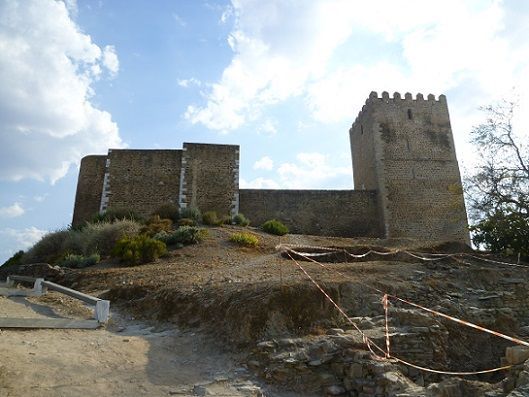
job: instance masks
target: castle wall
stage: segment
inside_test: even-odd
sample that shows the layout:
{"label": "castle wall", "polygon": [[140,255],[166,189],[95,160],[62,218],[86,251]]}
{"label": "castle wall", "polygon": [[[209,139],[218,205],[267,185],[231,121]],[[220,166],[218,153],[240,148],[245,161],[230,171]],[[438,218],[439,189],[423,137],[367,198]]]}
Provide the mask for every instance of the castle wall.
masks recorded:
{"label": "castle wall", "polygon": [[255,226],[259,225],[270,219],[278,219],[285,223],[292,233],[353,237],[357,236],[374,237],[381,237],[382,233],[379,227],[378,207],[376,201],[376,191],[328,190],[275,190],[253,189],[240,189],[240,212],[247,216]]}
{"label": "castle wall", "polygon": [[223,145],[184,143],[182,166],[182,179],[179,202],[181,207],[198,207],[202,212],[216,211],[219,216],[238,213],[239,192],[239,145]]}
{"label": "castle wall", "polygon": [[[467,220],[461,182],[451,129],[446,99],[443,95],[436,101],[432,94],[426,101],[420,94],[414,100],[409,93],[402,99],[397,92],[392,99],[386,92],[380,98],[373,92],[351,129],[351,142],[353,146],[362,140],[358,137],[359,125],[373,137],[375,170],[381,214],[386,237],[413,237],[428,240],[452,240],[468,242]],[[357,173],[366,172],[365,180],[372,180],[372,168],[356,169]]]}
{"label": "castle wall", "polygon": [[373,123],[367,123],[363,120],[372,117],[370,109],[366,109],[361,115],[362,120],[353,124],[349,132],[350,138],[351,149],[353,170],[354,186],[356,190],[376,190],[378,187],[378,182],[376,170],[375,152],[373,127]]}
{"label": "castle wall", "polygon": [[84,157],[81,161],[75,200],[74,210],[72,224],[75,227],[82,225],[86,221],[99,212],[100,201],[102,193],[103,181],[105,170],[105,166],[106,156],[102,155],[92,155]]}
{"label": "castle wall", "polygon": [[108,199],[108,209],[113,209],[121,208],[130,209],[143,216],[148,216],[161,205],[169,203],[177,204],[180,184],[182,150],[109,150],[108,159],[108,184],[106,188],[106,195]]}

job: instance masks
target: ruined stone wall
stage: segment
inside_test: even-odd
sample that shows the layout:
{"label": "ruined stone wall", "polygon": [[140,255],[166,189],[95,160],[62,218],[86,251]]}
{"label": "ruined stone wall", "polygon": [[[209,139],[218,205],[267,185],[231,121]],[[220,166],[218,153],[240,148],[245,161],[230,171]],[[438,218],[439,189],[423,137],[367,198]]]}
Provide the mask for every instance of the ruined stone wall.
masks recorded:
{"label": "ruined stone wall", "polygon": [[285,223],[293,233],[352,237],[357,236],[380,237],[382,233],[379,227],[379,218],[376,201],[376,191],[328,190],[275,190],[253,189],[240,189],[240,211],[250,219],[253,225],[259,225],[270,219],[278,219]]}
{"label": "ruined stone wall", "polygon": [[215,211],[220,215],[234,214],[238,213],[239,163],[239,146],[233,145],[227,145],[184,143],[182,163],[182,182],[180,188],[180,207],[198,207],[202,212]]}
{"label": "ruined stone wall", "polygon": [[[458,164],[455,152],[446,99],[442,94],[437,101],[431,94],[426,101],[420,93],[415,100],[409,93],[403,99],[397,92],[392,99],[386,92],[379,99],[376,93],[372,93],[351,129],[351,143],[353,147],[362,141],[361,130],[372,135],[374,151],[375,175],[379,194],[380,212],[387,237],[413,237],[428,240],[451,240],[469,242],[467,219]],[[354,175],[365,173],[364,179],[370,181],[374,178],[370,162],[354,162],[362,166]]]}
{"label": "ruined stone wall", "polygon": [[105,166],[106,156],[102,155],[92,155],[84,157],[81,161],[75,200],[74,210],[72,224],[74,227],[82,225],[86,221],[99,212],[100,202],[102,193],[103,181],[105,170]]}
{"label": "ruined stone wall", "polygon": [[181,150],[115,150],[109,150],[108,159],[108,183],[107,187],[108,209],[122,208],[129,209],[146,217],[163,204],[172,203],[177,204],[180,181],[182,154]]}

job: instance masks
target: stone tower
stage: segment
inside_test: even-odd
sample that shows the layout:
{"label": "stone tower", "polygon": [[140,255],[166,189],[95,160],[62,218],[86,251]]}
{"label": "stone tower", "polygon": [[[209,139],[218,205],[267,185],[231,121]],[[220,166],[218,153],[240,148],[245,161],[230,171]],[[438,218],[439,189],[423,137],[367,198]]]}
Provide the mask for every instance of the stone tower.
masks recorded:
{"label": "stone tower", "polygon": [[396,92],[392,98],[384,91],[380,99],[376,92],[372,92],[349,131],[352,154],[355,190],[377,190],[380,227],[387,238],[411,237],[426,240],[436,240],[469,242],[466,213],[458,164],[455,151],[446,98],[443,94],[436,100],[433,94],[425,99],[419,93],[414,100],[408,92],[403,98]]}

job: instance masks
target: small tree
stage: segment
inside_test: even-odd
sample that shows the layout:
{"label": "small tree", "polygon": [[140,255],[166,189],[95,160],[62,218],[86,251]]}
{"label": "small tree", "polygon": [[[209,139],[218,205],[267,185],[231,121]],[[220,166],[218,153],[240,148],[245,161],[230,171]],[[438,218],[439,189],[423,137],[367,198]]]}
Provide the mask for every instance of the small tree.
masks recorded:
{"label": "small tree", "polygon": [[513,122],[516,106],[515,102],[504,101],[498,104],[481,108],[487,115],[486,121],[473,129],[472,134],[472,141],[476,146],[480,159],[475,173],[466,179],[466,190],[470,212],[470,217],[474,224],[471,228],[474,243],[498,253],[529,255],[529,175],[529,154],[519,135],[514,131]]}

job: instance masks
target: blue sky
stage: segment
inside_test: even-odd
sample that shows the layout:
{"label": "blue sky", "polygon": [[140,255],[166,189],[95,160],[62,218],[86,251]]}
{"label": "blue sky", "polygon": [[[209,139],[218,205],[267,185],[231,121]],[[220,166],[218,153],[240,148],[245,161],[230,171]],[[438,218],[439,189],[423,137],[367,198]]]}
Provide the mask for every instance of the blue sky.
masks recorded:
{"label": "blue sky", "polygon": [[463,167],[472,167],[474,152],[468,142],[469,132],[482,116],[477,108],[514,94],[520,102],[518,125],[529,125],[529,3],[520,1],[396,0],[363,1],[343,0],[121,1],[0,0],[0,206],[0,263],[17,250],[27,248],[46,232],[68,226],[72,214],[79,160],[86,154],[104,154],[109,147],[152,148],[180,148],[183,142],[231,143],[241,145],[241,186],[269,188],[352,188],[352,172],[347,131],[370,91],[447,94],[458,155]]}

